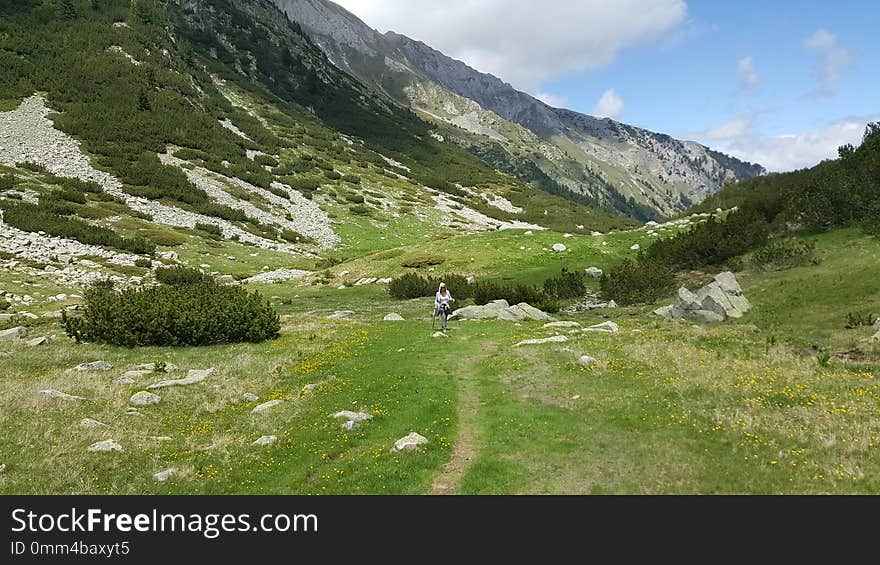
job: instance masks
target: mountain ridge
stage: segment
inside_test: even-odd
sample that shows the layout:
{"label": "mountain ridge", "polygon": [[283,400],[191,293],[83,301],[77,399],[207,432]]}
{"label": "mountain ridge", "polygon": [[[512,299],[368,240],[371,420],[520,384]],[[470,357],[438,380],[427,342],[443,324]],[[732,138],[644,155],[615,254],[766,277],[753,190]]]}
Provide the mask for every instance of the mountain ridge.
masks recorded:
{"label": "mountain ridge", "polygon": [[[766,170],[759,165],[743,162],[692,141],[684,141],[605,118],[598,118],[562,108],[554,108],[492,75],[478,71],[422,42],[392,31],[382,34],[343,8],[326,0],[273,0],[292,20],[297,21],[334,64],[386,96],[416,109],[431,121],[458,124],[433,113],[430,101],[418,96],[428,82],[438,85],[447,92],[476,102],[484,112],[490,112],[511,123],[525,128],[556,149],[548,153],[546,147],[535,149],[496,139],[483,141],[484,145],[501,142],[507,152],[531,153],[529,160],[553,181],[602,205],[636,216],[634,203],[649,208],[660,217],[674,215],[720,190],[726,183],[765,174]],[[562,156],[553,163],[552,154],[558,154]]]}

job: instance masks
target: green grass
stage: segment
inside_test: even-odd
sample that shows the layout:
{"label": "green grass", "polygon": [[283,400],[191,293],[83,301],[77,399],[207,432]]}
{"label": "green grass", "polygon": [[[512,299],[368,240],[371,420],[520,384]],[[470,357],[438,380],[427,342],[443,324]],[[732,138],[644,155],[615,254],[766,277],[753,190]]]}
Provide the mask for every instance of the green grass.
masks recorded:
{"label": "green grass", "polygon": [[[75,343],[63,337],[39,350],[7,344],[0,386],[0,425],[22,431],[0,437],[0,461],[8,466],[0,478],[1,493],[683,493],[880,493],[877,447],[880,440],[880,348],[867,342],[871,328],[843,329],[844,313],[879,305],[870,280],[880,244],[853,230],[815,236],[820,264],[782,272],[738,274],[755,309],[737,323],[699,328],[664,322],[642,307],[605,311],[623,327],[620,335],[570,335],[568,344],[512,349],[519,340],[548,335],[539,323],[455,322],[447,339],[431,338],[431,300],[395,301],[378,285],[336,290],[343,276],[328,286],[256,285],[285,317],[281,339],[263,344],[200,348],[128,349]],[[506,279],[529,281],[566,264],[609,266],[623,257],[645,232],[561,239],[559,234],[499,232],[437,240],[337,265],[335,272],[360,265],[376,274],[417,253],[468,257]],[[134,365],[160,359],[187,368],[217,367],[217,373],[198,385],[161,391],[162,403],[141,409],[141,418],[124,414],[129,396],[160,377],[144,377],[135,386],[111,385],[110,380]],[[343,409],[367,410],[376,417],[356,432],[345,432],[328,414]],[[803,350],[813,340],[833,354],[859,348],[861,360],[833,358],[825,368]],[[419,453],[392,454],[393,442],[414,430],[431,440]],[[117,368],[107,373],[68,375],[63,371],[79,362],[106,359]],[[242,397],[247,392],[286,402],[257,418]],[[50,387],[92,399],[84,404],[42,399],[36,392]],[[523,239],[533,247],[563,240],[569,254],[518,253]],[[112,437],[126,448],[123,454],[89,454],[87,445]],[[166,484],[155,483],[151,474],[175,466],[182,472]],[[77,422],[87,416],[112,425],[106,430],[82,430]],[[275,445],[260,449],[249,444],[262,435],[279,436]],[[574,363],[582,353],[597,357],[599,365],[585,369]],[[328,381],[312,397],[299,397],[304,384]],[[338,310],[356,311],[350,321],[329,321],[326,316]],[[64,333],[55,323],[32,328],[33,335]],[[388,312],[400,312],[407,322],[381,322]],[[584,325],[603,320],[594,313],[574,317]],[[59,292],[48,285],[32,292]]]}

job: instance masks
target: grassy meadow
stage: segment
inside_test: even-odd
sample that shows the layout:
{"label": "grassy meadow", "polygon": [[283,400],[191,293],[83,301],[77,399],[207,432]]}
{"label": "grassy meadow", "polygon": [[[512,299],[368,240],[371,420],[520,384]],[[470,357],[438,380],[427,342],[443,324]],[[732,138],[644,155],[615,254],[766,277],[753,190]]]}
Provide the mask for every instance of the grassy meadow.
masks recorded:
{"label": "grassy meadow", "polygon": [[[377,284],[339,290],[340,283],[363,276],[392,276],[402,271],[401,261],[418,254],[442,254],[448,261],[433,269],[534,282],[562,267],[611,266],[648,236],[643,230],[596,237],[515,231],[446,238],[426,238],[425,243],[355,258],[332,268],[334,279],[326,285],[255,285],[284,316],[281,338],[266,343],[192,348],[127,348],[73,343],[56,322],[35,324],[31,335],[58,334],[56,342],[36,349],[5,342],[0,387],[0,459],[1,493],[301,493],[305,494],[770,493],[880,493],[880,370],[880,346],[869,344],[870,328],[844,329],[846,312],[880,309],[875,277],[880,251],[878,241],[846,230],[816,236],[818,264],[777,272],[745,272],[737,274],[754,308],[744,319],[716,327],[664,322],[646,306],[556,316],[591,325],[610,318],[622,326],[619,335],[572,333],[566,343],[512,348],[520,340],[554,334],[537,322],[456,322],[446,338],[432,337],[430,299],[398,301]],[[156,391],[162,402],[127,415],[130,396],[154,382],[210,367],[218,370],[201,383]],[[136,365],[162,361],[179,366],[177,373],[139,376],[131,386],[111,381]],[[348,432],[329,415],[340,410],[368,411],[375,418]],[[419,452],[392,453],[393,442],[413,431],[430,440]],[[100,359],[112,363],[114,370],[72,374],[64,372],[76,364]],[[119,441],[124,452],[90,453],[86,447],[105,438]],[[88,399],[84,401],[51,399],[38,393],[49,388]],[[256,405],[276,398],[284,402],[258,415],[250,412]],[[157,483],[152,474],[170,467],[178,470],[167,482]],[[581,355],[593,355],[599,363],[589,369],[576,364]],[[108,424],[98,430],[79,426],[84,417]],[[270,447],[250,445],[267,434],[279,438]],[[349,320],[327,319],[338,309],[356,312]],[[389,312],[401,313],[406,322],[383,322]],[[560,241],[568,246],[567,252],[542,251]],[[807,351],[815,344],[824,355],[813,356]]]}

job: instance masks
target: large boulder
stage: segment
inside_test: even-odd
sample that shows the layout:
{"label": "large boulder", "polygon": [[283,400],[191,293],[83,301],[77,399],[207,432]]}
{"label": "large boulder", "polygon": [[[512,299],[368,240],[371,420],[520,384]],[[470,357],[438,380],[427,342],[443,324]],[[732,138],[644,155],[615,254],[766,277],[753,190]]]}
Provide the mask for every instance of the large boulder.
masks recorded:
{"label": "large boulder", "polygon": [[526,303],[522,303],[512,306],[505,300],[497,300],[482,306],[475,305],[458,309],[450,316],[450,320],[494,320],[520,322],[527,319],[537,321],[550,321],[554,319],[544,312]]}
{"label": "large boulder", "polygon": [[732,318],[740,318],[751,309],[751,305],[745,296],[733,273],[725,272],[716,276],[713,281],[705,286],[695,293],[685,288],[679,289],[677,303],[657,309],[654,313],[670,321],[681,319],[686,319],[702,323],[720,323]]}
{"label": "large boulder", "polygon": [[521,303],[516,306],[522,310],[526,313],[526,317],[534,321],[547,322],[553,321],[553,318],[548,314],[526,303]]}
{"label": "large boulder", "polygon": [[17,341],[22,339],[28,336],[28,332],[27,328],[19,326],[5,330],[0,331],[0,341]]}

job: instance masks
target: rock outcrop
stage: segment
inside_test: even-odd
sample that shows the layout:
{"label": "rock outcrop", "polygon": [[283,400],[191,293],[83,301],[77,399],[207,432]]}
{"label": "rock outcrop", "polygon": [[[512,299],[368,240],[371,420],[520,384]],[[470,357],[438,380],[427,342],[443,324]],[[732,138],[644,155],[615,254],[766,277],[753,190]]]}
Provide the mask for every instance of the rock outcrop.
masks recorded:
{"label": "rock outcrop", "polygon": [[512,306],[505,300],[497,300],[482,306],[475,305],[462,308],[457,310],[450,316],[450,320],[494,320],[520,322],[527,319],[547,322],[552,321],[552,317],[540,310],[526,303],[522,303]]}
{"label": "rock outcrop", "polygon": [[716,276],[713,281],[695,293],[685,288],[679,289],[678,300],[675,304],[658,309],[655,314],[662,316],[668,320],[688,319],[701,323],[720,323],[732,318],[740,318],[751,309],[751,305],[744,295],[742,290],[732,272],[725,272]]}

